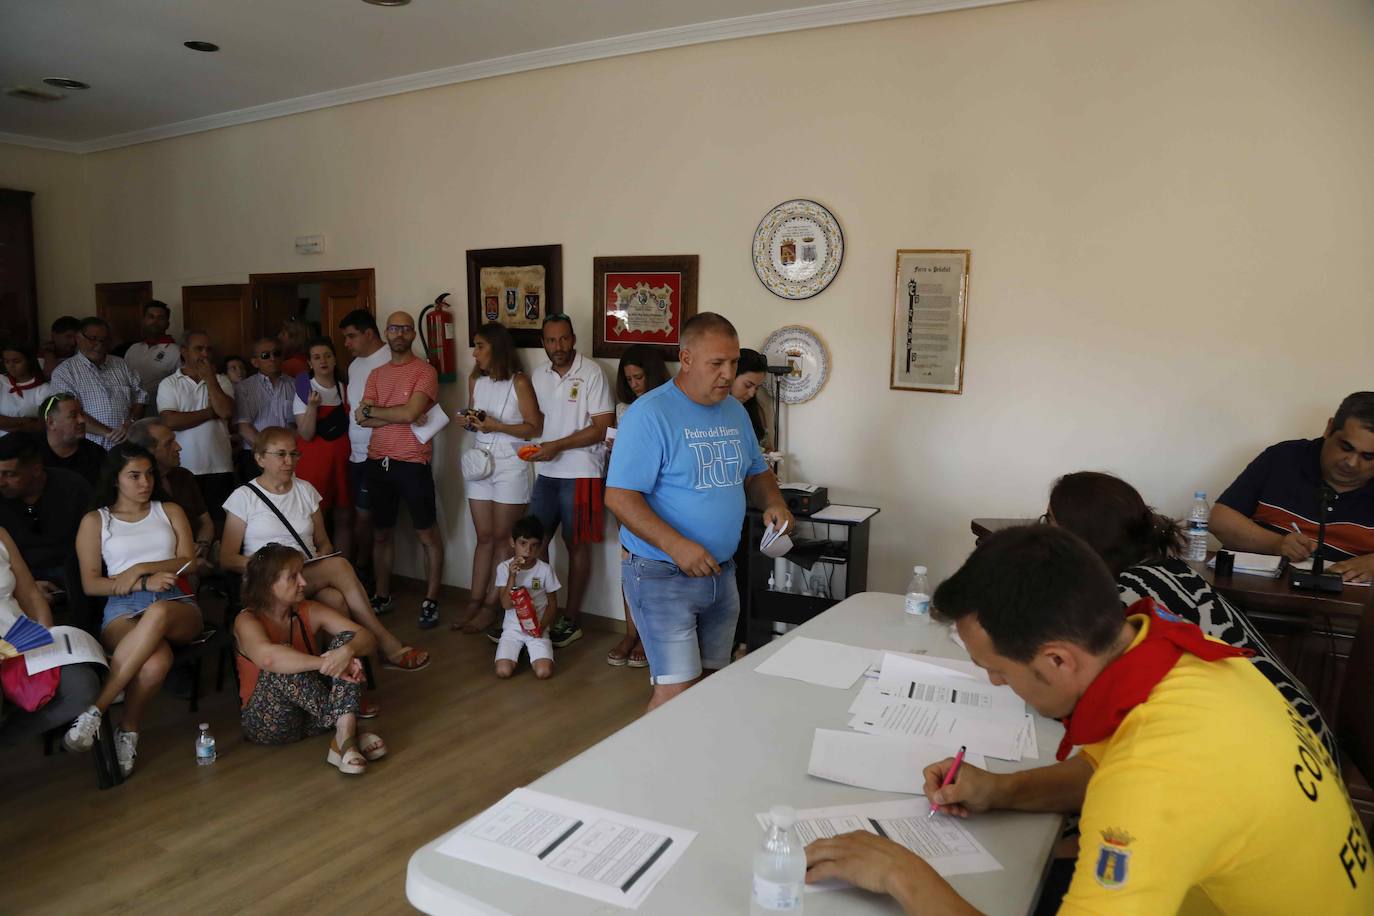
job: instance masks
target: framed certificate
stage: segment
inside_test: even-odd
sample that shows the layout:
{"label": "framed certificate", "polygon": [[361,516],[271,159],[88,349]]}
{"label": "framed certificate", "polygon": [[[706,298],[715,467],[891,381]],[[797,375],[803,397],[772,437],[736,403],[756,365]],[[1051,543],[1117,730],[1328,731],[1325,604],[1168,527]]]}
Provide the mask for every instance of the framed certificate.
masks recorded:
{"label": "framed certificate", "polygon": [[593,323],[594,327],[593,356],[598,357],[620,357],[630,346],[641,344],[657,348],[665,360],[677,361],[683,323],[697,313],[698,255],[677,255],[668,256],[594,257]]}
{"label": "framed certificate", "polygon": [[967,320],[970,250],[897,250],[890,388],[894,390],[923,391],[956,394],[962,393],[964,378],[964,357]]}

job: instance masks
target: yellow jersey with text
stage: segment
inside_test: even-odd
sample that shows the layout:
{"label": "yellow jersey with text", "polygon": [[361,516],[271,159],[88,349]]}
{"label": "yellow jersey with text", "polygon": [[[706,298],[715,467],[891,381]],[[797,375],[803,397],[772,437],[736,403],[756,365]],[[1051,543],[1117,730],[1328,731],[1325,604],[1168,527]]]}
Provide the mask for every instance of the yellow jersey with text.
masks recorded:
{"label": "yellow jersey with text", "polygon": [[[1333,761],[1306,724],[1250,661],[1241,658],[1207,662],[1186,653],[1139,706],[1128,713],[1112,737],[1080,750],[1095,768],[1088,785],[1080,822],[1080,849],[1071,886],[1062,903],[1060,914],[1241,914],[1259,916],[1374,914],[1374,875],[1369,844]],[[1147,635],[1149,618],[1135,616],[1142,626],[1132,648]]]}

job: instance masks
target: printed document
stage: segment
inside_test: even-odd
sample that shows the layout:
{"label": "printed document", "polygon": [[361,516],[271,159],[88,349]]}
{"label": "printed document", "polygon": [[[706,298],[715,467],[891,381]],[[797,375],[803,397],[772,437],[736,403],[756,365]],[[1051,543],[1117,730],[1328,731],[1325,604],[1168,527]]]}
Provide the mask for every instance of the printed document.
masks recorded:
{"label": "printed document", "polygon": [[1020,760],[1022,755],[1024,716],[1013,718],[986,718],[967,714],[951,706],[940,706],[889,695],[881,691],[875,681],[865,680],[859,695],[850,708],[851,718],[848,726],[863,733],[903,735],[944,746],[966,746],[969,751],[1008,760]]}
{"label": "printed document", "polygon": [[[878,791],[924,794],[923,769],[930,764],[956,755],[959,745],[942,745],[893,735],[860,733],[840,730],[816,729],[808,769],[810,775],[846,784]],[[987,768],[983,754],[965,753],[965,761],[978,767]]]}
{"label": "printed document", "polygon": [[609,811],[521,787],[468,822],[436,848],[437,852],[631,910],[640,907],[659,880],[674,866],[695,836],[695,832]]}
{"label": "printed document", "polygon": [[978,678],[939,666],[934,659],[920,659],[888,652],[883,657],[878,683],[879,689],[894,696],[924,704],[953,709],[963,714],[981,718],[1012,721],[1019,725],[1026,712],[1024,701],[1006,686],[995,686],[984,677]]}
{"label": "printed document", "polygon": [[24,653],[27,673],[33,675],[61,666],[77,663],[93,663],[108,667],[107,657],[100,643],[86,631],[70,626],[54,626],[50,631],[53,637],[52,643]]}
{"label": "printed document", "polygon": [[856,647],[833,642],[797,636],[754,669],[759,673],[794,679],[829,687],[846,689],[852,686],[878,658],[880,653],[876,650]]}
{"label": "printed document", "polygon": [[[957,818],[940,815],[928,819],[929,803],[924,797],[909,799],[801,810],[797,811],[797,830],[802,844],[859,830],[886,837],[919,855],[943,877],[1001,870],[1000,865]],[[844,882],[830,881],[806,886],[807,892],[836,889],[845,886]],[[768,823],[767,814],[757,814],[761,827]]]}

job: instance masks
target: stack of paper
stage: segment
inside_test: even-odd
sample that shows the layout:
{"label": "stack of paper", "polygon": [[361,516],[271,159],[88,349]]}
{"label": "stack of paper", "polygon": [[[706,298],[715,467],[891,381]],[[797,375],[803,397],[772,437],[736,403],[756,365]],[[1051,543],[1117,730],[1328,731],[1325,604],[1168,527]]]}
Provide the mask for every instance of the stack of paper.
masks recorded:
{"label": "stack of paper", "polygon": [[[1234,555],[1234,572],[1239,573],[1277,577],[1282,557],[1236,551]],[[1208,561],[1208,567],[1215,568],[1216,562],[1214,557]]]}
{"label": "stack of paper", "polygon": [[[850,731],[816,729],[807,773],[817,777],[877,791],[924,794],[924,768],[933,762],[956,756],[958,745],[945,745],[888,734],[866,734]],[[984,755],[970,752],[965,754],[965,761],[979,767],[986,767]]]}

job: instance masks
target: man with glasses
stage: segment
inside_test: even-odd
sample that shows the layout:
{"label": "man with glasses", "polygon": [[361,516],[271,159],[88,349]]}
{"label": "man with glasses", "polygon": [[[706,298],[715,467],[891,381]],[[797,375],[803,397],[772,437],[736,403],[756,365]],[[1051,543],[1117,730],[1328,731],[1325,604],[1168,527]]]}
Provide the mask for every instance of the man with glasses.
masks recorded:
{"label": "man with glasses", "polygon": [[374,569],[377,591],[371,603],[378,613],[390,605],[390,578],[394,552],[393,535],[401,500],[405,502],[426,558],[427,588],[417,624],[423,629],[435,628],[439,621],[438,601],[445,547],[436,522],[435,488],[431,471],[432,445],[420,442],[412,426],[438,407],[438,376],[433,366],[413,355],[412,348],[416,336],[413,318],[403,310],[391,313],[385,330],[390,357],[387,363],[372,369],[354,414],[359,425],[372,430],[368,451],[369,497],[374,527]]}
{"label": "man with glasses", "polygon": [[224,517],[223,503],[234,489],[233,460],[227,424],[234,417],[235,405],[232,385],[227,376],[215,373],[210,337],[204,331],[189,330],[184,333],[179,351],[182,365],[178,371],[166,377],[158,388],[157,401],[162,421],[174,434],[181,451],[179,465],[193,476],[218,530],[222,528]]}
{"label": "man with glasses", "polygon": [[107,321],[97,317],[88,317],[82,321],[78,337],[78,353],[65,361],[52,373],[51,382],[54,391],[67,391],[77,395],[86,421],[86,437],[107,450],[125,439],[130,424],[142,417],[148,397],[138,373],[123,359],[109,354],[111,332]]}
{"label": "man with glasses", "polygon": [[45,424],[44,436],[36,438],[42,463],[45,467],[56,468],[76,473],[91,485],[95,485],[106,456],[105,449],[88,439],[86,433],[87,427],[81,403],[72,393],[62,391],[51,395],[42,405],[40,415]]}
{"label": "man with glasses", "polygon": [[295,421],[292,407],[295,391],[293,383],[283,375],[281,368],[282,352],[280,344],[274,338],[264,337],[254,343],[250,360],[257,372],[234,386],[234,398],[237,408],[236,422],[244,446],[237,459],[241,478],[244,482],[255,478],[261,472],[253,458],[252,449],[259,430],[274,427],[295,428]]}
{"label": "man with glasses", "polygon": [[590,578],[591,542],[602,542],[605,453],[603,442],[614,417],[614,402],[601,367],[578,354],[571,317],[556,313],[543,318],[542,342],[549,364],[530,373],[544,421],[543,440],[530,460],[536,462],[537,474],[529,511],[540,518],[545,530],[545,558],[548,542],[560,526],[568,555],[568,594],[566,610],[549,632],[554,646],[560,649],[583,636],[579,625],[582,601]]}
{"label": "man with glasses", "polygon": [[75,473],[59,468],[44,468],[37,445],[29,436],[15,435],[0,439],[0,525],[10,533],[39,586],[50,601],[66,592],[70,604],[81,595],[74,545],[77,530],[91,500],[92,488]]}
{"label": "man with glasses", "polygon": [[[370,499],[367,481],[367,462],[372,430],[359,424],[355,415],[349,411],[349,426],[350,452],[348,470],[355,511],[355,520],[353,544],[354,556],[348,558],[355,566],[360,578],[366,583],[371,582],[372,548],[373,536]],[[344,336],[344,346],[351,358],[347,366],[346,404],[357,405],[363,400],[366,384],[372,371],[390,360],[391,350],[384,344],[372,312],[359,308],[347,314],[338,325]],[[388,605],[376,607],[378,614],[391,610]]]}
{"label": "man with glasses", "polygon": [[142,306],[142,339],[131,344],[122,356],[139,376],[147,394],[149,404],[155,404],[161,381],[176,371],[180,357],[180,348],[175,339],[167,334],[170,323],[170,306],[159,300],[151,300]]}

